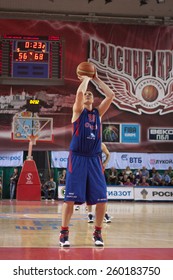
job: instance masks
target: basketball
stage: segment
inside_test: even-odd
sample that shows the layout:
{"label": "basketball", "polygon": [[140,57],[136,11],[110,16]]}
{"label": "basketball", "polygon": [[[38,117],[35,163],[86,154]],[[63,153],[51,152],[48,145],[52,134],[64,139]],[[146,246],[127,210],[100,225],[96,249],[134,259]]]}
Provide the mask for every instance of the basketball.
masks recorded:
{"label": "basketball", "polygon": [[87,76],[93,78],[96,72],[96,70],[95,65],[89,62],[81,62],[77,67],[76,74],[77,72],[77,75],[83,76]]}
{"label": "basketball", "polygon": [[142,96],[144,100],[148,102],[152,102],[156,100],[158,96],[158,91],[155,86],[151,85],[148,85],[144,87],[142,91]]}

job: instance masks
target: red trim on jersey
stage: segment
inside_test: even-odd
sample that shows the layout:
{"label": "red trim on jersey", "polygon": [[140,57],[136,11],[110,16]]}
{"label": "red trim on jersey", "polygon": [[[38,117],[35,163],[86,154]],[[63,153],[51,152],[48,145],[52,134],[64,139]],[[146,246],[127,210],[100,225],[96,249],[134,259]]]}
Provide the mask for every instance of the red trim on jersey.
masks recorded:
{"label": "red trim on jersey", "polygon": [[78,118],[76,122],[76,130],[75,135],[78,136],[79,136],[79,126],[80,118]]}
{"label": "red trim on jersey", "polygon": [[104,167],[100,157],[99,158],[100,163],[102,170],[103,175],[104,173]]}
{"label": "red trim on jersey", "polygon": [[70,151],[69,154],[68,167],[69,172],[72,173],[72,151]]}
{"label": "red trim on jersey", "polygon": [[100,139],[102,134],[101,123],[100,125],[100,129],[98,131],[98,138]]}

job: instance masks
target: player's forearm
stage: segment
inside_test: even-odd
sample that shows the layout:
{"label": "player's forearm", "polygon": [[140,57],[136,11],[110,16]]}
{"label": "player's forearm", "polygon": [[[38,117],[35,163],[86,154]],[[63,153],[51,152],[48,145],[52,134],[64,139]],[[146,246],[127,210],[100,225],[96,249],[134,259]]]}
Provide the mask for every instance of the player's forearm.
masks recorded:
{"label": "player's forearm", "polygon": [[88,84],[91,79],[92,78],[90,78],[86,76],[82,79],[82,81],[77,90],[77,95],[80,95],[81,93],[84,94],[87,90]]}
{"label": "player's forearm", "polygon": [[105,94],[107,98],[113,99],[115,96],[114,92],[99,78],[97,77],[95,77],[94,80],[100,88]]}
{"label": "player's forearm", "polygon": [[109,158],[105,159],[105,161],[103,163],[105,167],[106,167],[109,161]]}

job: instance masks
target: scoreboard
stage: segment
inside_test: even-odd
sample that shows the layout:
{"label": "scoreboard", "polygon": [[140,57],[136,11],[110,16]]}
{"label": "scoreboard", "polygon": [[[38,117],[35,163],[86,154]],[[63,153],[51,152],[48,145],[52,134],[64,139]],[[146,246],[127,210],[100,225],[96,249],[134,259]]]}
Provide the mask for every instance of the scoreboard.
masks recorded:
{"label": "scoreboard", "polygon": [[34,36],[6,35],[0,38],[0,84],[19,85],[62,85],[64,82],[64,41],[60,37],[56,36]]}

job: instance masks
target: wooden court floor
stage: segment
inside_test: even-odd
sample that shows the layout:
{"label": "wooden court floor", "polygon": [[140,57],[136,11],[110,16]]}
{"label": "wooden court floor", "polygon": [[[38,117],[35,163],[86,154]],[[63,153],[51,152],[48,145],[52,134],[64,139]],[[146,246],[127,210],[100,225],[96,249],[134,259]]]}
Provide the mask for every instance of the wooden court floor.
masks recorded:
{"label": "wooden court floor", "polygon": [[105,245],[104,248],[96,248],[93,243],[92,238],[92,234],[94,225],[87,222],[87,212],[83,204],[78,211],[74,211],[70,226],[70,238],[71,248],[60,248],[58,239],[61,223],[61,219],[62,201],[49,202],[43,201],[18,201],[0,200],[0,260],[17,259],[36,259],[40,260],[45,259],[67,259],[82,260],[100,259],[104,260],[111,259],[127,260],[132,259],[149,259],[173,260],[173,203],[155,202],[118,202],[116,201],[108,202],[108,210],[109,214],[112,218],[112,222],[109,224],[104,223],[102,232]]}

